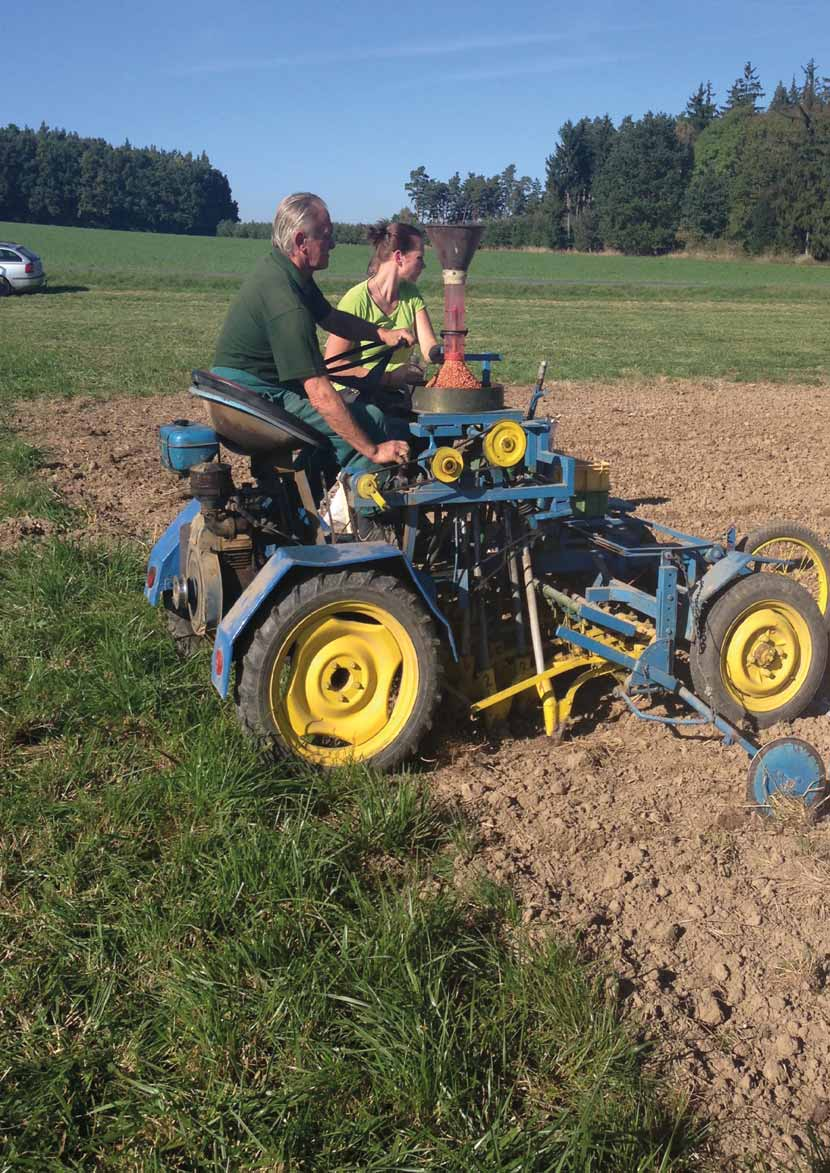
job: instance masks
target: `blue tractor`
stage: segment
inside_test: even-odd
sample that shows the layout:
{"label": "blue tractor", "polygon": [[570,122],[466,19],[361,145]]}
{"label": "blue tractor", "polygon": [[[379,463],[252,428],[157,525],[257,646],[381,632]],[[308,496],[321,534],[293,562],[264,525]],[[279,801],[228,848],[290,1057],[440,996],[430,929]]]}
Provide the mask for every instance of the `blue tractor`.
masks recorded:
{"label": "blue tractor", "polygon": [[[762,809],[789,794],[817,813],[827,797],[824,764],[808,742],[789,736],[759,746],[755,733],[805,712],[826,670],[827,633],[820,605],[776,549],[772,530],[740,550],[731,534],[722,542],[688,535],[638,517],[630,503],[611,496],[608,465],[576,459],[556,447],[552,420],[536,417],[544,394],[544,363],[526,411],[504,408],[501,387],[485,385],[478,391],[421,388],[413,395],[409,420],[414,456],[410,463],[344,482],[349,523],[337,527],[320,507],[316,473],[327,450],[326,438],[240,385],[197,370],[190,391],[207,405],[210,426],[179,420],[161,429],[162,464],[188,480],[192,498],[151,550],[145,597],[166,609],[174,634],[185,648],[202,639],[212,640],[212,681],[222,697],[232,693],[242,725],[278,750],[328,768],[354,760],[387,769],[411,756],[430,727],[442,696],[486,720],[504,719],[513,705],[537,701],[548,735],[560,734],[584,683],[605,676],[636,717],[675,725],[706,724],[750,755],[749,800]],[[250,459],[250,480],[236,485],[222,449]],[[828,567],[824,547],[807,531],[801,531],[820,563],[826,612]]]}

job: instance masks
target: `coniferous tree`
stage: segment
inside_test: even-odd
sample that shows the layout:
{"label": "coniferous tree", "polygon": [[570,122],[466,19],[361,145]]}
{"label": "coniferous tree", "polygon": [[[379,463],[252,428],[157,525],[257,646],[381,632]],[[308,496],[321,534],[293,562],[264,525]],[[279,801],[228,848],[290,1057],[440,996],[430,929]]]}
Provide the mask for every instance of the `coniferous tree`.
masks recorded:
{"label": "coniferous tree", "polygon": [[723,112],[739,109],[753,113],[757,110],[760,102],[764,95],[764,91],[756,71],[749,60],[745,65],[742,74],[729,89]]}
{"label": "coniferous tree", "polygon": [[791,104],[787,88],[782,81],[779,81],[776,87],[769,105],[769,110],[783,110],[788,108]]}
{"label": "coniferous tree", "polygon": [[0,217],[17,221],[29,220],[57,224],[194,233],[213,233],[221,219],[237,220],[238,212],[226,177],[212,167],[204,152],[199,158],[177,151],[165,152],[153,147],[135,150],[128,141],[121,147],[113,147],[101,139],[82,139],[76,134],[43,125],[36,132],[11,125],[0,129]]}
{"label": "coniferous tree", "polygon": [[626,253],[657,254],[669,251],[676,246],[683,197],[692,165],[692,149],[678,137],[676,119],[662,113],[649,112],[639,121],[624,119],[604,166],[597,179],[594,191],[601,235],[605,243]]}
{"label": "coniferous tree", "polygon": [[689,98],[683,116],[684,120],[688,123],[693,132],[693,137],[702,132],[718,115],[717,105],[711,81],[707,81],[704,85],[703,81]]}

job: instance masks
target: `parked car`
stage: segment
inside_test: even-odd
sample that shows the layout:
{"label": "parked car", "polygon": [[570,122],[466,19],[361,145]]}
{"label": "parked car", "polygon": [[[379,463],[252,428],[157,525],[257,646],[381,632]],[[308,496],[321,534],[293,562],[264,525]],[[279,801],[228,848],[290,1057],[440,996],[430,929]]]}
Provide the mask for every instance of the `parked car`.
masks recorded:
{"label": "parked car", "polygon": [[22,245],[0,241],[0,297],[15,293],[30,292],[44,288],[47,280],[40,257]]}

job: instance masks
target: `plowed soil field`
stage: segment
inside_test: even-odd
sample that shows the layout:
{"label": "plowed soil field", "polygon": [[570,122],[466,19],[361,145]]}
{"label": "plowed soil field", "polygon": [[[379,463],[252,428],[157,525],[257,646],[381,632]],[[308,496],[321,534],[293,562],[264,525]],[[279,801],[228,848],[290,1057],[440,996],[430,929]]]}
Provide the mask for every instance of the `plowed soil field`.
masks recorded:
{"label": "plowed soil field", "polygon": [[[713,1168],[744,1168],[747,1157],[763,1153],[771,1168],[809,1167],[810,1133],[824,1134],[830,1117],[830,819],[810,828],[791,814],[767,820],[751,814],[745,800],[747,757],[697,728],[683,733],[641,722],[599,692],[581,706],[564,740],[554,745],[531,722],[489,737],[482,729],[438,731],[428,749],[432,782],[438,794],[464,807],[480,834],[466,866],[483,868],[518,891],[527,924],[543,933],[549,925],[578,938],[587,953],[603,960],[623,1012],[659,1045],[673,1080],[712,1127],[710,1147]],[[558,447],[611,462],[614,492],[641,501],[640,514],[692,532],[718,537],[734,522],[743,533],[772,518],[798,520],[830,539],[830,387],[656,381],[647,383],[563,384],[550,395],[549,410],[559,416]],[[181,487],[158,469],[156,426],[175,417],[200,415],[187,394],[161,398],[36,402],[18,406],[13,425],[50,454],[45,476],[85,513],[90,531],[151,540],[169,523],[181,501]],[[830,689],[826,681],[810,712],[792,725],[766,731],[764,740],[792,731],[809,740],[830,760]],[[0,542],[47,528],[31,518],[5,523]],[[527,403],[527,388],[510,388],[512,405]]]}

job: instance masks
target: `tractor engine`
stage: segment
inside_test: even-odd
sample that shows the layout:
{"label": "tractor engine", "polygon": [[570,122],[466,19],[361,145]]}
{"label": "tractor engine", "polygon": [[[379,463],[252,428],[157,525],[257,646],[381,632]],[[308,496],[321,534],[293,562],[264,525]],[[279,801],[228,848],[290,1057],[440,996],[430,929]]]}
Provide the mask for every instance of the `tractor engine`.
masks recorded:
{"label": "tractor engine", "polygon": [[179,553],[179,570],[173,581],[171,602],[175,610],[189,619],[194,634],[201,635],[214,628],[258,571],[254,537],[254,520],[243,506],[234,484],[230,465],[222,462],[204,462],[190,467],[189,480],[191,493],[200,505],[200,511],[189,524],[183,527]]}

